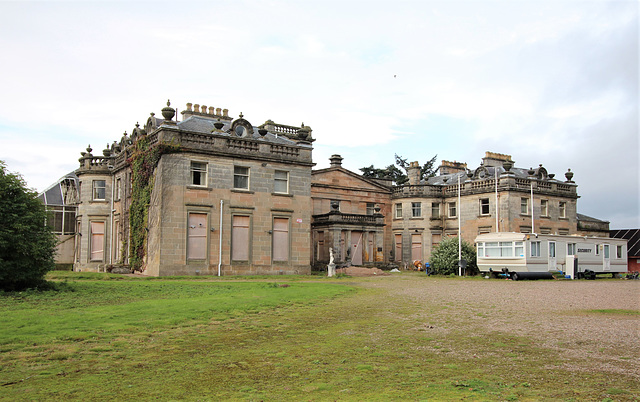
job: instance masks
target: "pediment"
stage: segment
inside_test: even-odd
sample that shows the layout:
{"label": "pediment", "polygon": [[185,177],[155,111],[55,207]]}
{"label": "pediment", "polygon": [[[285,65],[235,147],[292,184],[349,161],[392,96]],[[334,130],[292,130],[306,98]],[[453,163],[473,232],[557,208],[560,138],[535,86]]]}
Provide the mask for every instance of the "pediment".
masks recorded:
{"label": "pediment", "polygon": [[334,167],[330,168],[318,170],[312,172],[312,186],[332,187],[346,189],[355,189],[363,191],[384,192],[390,192],[391,188],[378,183],[371,179],[365,178],[358,174],[340,167]]}

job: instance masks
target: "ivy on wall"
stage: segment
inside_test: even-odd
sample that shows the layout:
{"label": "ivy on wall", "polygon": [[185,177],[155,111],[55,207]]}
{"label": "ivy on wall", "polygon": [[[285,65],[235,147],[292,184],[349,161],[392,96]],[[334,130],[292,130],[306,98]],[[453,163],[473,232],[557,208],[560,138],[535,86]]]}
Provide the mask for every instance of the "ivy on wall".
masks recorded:
{"label": "ivy on wall", "polygon": [[133,151],[128,161],[132,171],[132,181],[131,204],[129,212],[130,235],[129,252],[129,265],[135,271],[142,271],[146,252],[148,228],[148,215],[154,183],[154,171],[162,155],[181,151],[181,146],[161,141],[150,146],[148,136],[140,136],[133,145]]}

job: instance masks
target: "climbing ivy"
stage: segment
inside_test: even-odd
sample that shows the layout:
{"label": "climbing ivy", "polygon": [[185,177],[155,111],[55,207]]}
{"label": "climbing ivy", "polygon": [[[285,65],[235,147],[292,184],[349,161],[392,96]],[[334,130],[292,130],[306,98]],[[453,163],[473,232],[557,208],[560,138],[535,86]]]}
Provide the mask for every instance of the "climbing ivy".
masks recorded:
{"label": "climbing ivy", "polygon": [[129,250],[129,262],[132,269],[136,271],[142,271],[146,250],[148,227],[148,215],[154,183],[154,171],[162,155],[180,151],[180,146],[160,141],[150,146],[148,136],[140,136],[133,145],[133,151],[128,161],[132,171],[132,183],[131,204],[129,212],[130,237]]}

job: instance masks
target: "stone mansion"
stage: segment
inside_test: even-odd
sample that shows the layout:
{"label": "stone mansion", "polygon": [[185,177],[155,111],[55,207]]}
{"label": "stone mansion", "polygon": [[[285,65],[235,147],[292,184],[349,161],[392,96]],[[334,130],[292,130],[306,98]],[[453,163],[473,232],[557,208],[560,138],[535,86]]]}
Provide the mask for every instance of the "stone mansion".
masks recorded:
{"label": "stone mansion", "polygon": [[180,121],[175,120],[176,111],[167,103],[160,118],[151,113],[143,127],[138,126],[94,156],[91,146],[81,153],[78,169],[59,180],[40,195],[51,212],[51,224],[59,235],[58,262],[72,264],[75,271],[103,271],[114,265],[128,265],[151,276],[190,275],[306,274],[314,268],[326,268],[332,247],[336,263],[364,266],[406,265],[416,260],[427,261],[434,246],[447,236],[457,236],[460,222],[462,238],[472,243],[478,234],[492,232],[529,232],[608,237],[609,223],[577,213],[577,187],[569,170],[561,180],[540,165],[535,168],[517,168],[509,155],[487,152],[480,166],[470,170],[465,163],[442,161],[437,176],[420,181],[420,167],[416,161],[408,167],[409,183],[398,187],[388,180],[368,178],[343,168],[340,155],[332,155],[329,168],[314,170],[312,129],[306,126],[283,125],[269,120],[256,127],[241,115],[233,120],[226,109],[188,103]]}

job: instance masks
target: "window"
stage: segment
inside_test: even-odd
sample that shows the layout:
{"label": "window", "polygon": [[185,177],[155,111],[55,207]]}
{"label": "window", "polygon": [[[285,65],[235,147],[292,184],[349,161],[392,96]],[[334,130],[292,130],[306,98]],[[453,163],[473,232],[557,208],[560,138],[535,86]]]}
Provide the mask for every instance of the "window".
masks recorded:
{"label": "window", "polygon": [[559,202],[559,217],[562,218],[566,218],[566,202]]}
{"label": "window", "polygon": [[94,180],[93,183],[93,195],[92,199],[95,200],[105,200],[106,198],[106,184],[105,180]]}
{"label": "window", "polygon": [[273,223],[273,261],[289,261],[289,218],[274,218]]}
{"label": "window", "polygon": [[190,170],[191,176],[191,180],[190,184],[196,186],[207,186],[207,163],[199,162],[191,162]]}
{"label": "window", "polygon": [[234,189],[242,189],[249,190],[249,168],[245,167],[235,166],[234,169]]}
{"label": "window", "polygon": [[412,217],[421,217],[421,202],[412,202]]}
{"label": "window", "polygon": [[249,240],[250,216],[246,216],[234,215],[232,218],[232,249],[231,256],[233,261],[249,261]]}
{"label": "window", "polygon": [[529,213],[529,198],[523,198],[525,197],[521,198],[521,214],[528,215]]}
{"label": "window", "polygon": [[600,249],[601,245],[595,245],[595,254],[596,256],[600,255]]}
{"label": "window", "polygon": [[121,197],[121,178],[117,178],[116,181],[115,196],[115,200],[119,200]]}
{"label": "window", "polygon": [[48,216],[47,223],[53,230],[54,234],[65,235],[70,235],[75,233],[76,207],[66,206],[55,206],[53,207],[48,207]]}
{"label": "window", "polygon": [[412,234],[411,237],[411,255],[412,261],[422,261],[422,235],[420,234]]}
{"label": "window", "polygon": [[274,182],[274,193],[280,193],[289,194],[289,173],[285,171],[275,171]]}
{"label": "window", "polygon": [[373,215],[375,212],[375,204],[373,203],[366,203],[366,215]]}
{"label": "window", "polygon": [[90,231],[91,229],[90,238],[90,261],[103,261],[104,257],[104,233],[105,221],[99,222],[92,221],[90,224]]}
{"label": "window", "polygon": [[187,260],[206,260],[207,244],[207,213],[188,213],[187,246]]}
{"label": "window", "polygon": [[456,203],[454,202],[450,202],[449,204],[448,202],[449,217],[455,217],[457,216],[457,212]]}
{"label": "window", "polygon": [[546,217],[548,217],[548,200],[541,200],[541,216]]}
{"label": "window", "polygon": [[489,215],[489,199],[487,198],[483,198],[485,199],[480,199],[480,215]]}
{"label": "window", "polygon": [[[576,255],[576,243],[567,243],[567,255]],[[597,247],[596,245],[596,249],[597,251]],[[596,253],[597,255],[597,252]]]}
{"label": "window", "polygon": [[620,259],[623,258],[623,246],[621,245],[617,245],[616,248],[616,258]]}
{"label": "window", "polygon": [[522,241],[504,241],[502,242],[482,242],[478,243],[478,256],[488,258],[501,258],[524,257],[524,246]]}
{"label": "window", "polygon": [[549,252],[549,257],[551,258],[555,258],[556,256],[556,244],[557,243],[549,241],[551,242],[548,242]]}
{"label": "window", "polygon": [[395,261],[401,261],[402,259],[402,234],[396,234],[394,235],[395,239]]}
{"label": "window", "polygon": [[431,208],[432,208],[431,211],[432,218],[440,218],[440,203],[433,202]]}
{"label": "window", "polygon": [[402,218],[402,204],[395,204],[395,218],[398,219]]}
{"label": "window", "polygon": [[540,257],[541,253],[540,252],[540,242],[538,241],[534,241],[536,242],[531,242],[531,257]]}

